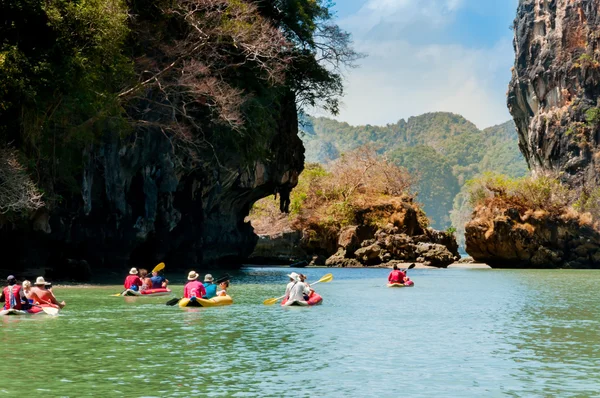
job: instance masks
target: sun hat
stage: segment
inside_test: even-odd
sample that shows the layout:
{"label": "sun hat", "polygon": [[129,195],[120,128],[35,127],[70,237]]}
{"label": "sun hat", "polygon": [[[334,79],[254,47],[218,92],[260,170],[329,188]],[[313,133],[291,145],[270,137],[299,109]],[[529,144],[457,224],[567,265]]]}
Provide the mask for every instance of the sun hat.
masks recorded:
{"label": "sun hat", "polygon": [[196,280],[199,276],[199,274],[198,274],[194,271],[190,271],[188,275],[188,277],[187,279],[191,281],[192,280]]}
{"label": "sun hat", "polygon": [[37,277],[35,284],[36,285],[45,285],[46,283],[45,279],[43,278],[45,277],[39,276],[41,277]]}
{"label": "sun hat", "polygon": [[211,274],[206,274],[204,280],[204,282],[213,282],[214,279]]}
{"label": "sun hat", "polygon": [[294,280],[298,280],[299,275],[295,272],[290,273],[292,274],[288,274],[288,278],[289,277]]}
{"label": "sun hat", "polygon": [[134,267],[130,269],[129,274],[135,275],[139,273],[138,272],[137,268]]}

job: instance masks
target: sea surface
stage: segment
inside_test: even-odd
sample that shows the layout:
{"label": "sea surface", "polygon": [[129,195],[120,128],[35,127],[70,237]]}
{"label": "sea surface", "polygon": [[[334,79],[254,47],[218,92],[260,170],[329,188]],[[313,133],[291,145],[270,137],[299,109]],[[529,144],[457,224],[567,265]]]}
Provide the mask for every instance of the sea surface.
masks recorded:
{"label": "sea surface", "polygon": [[[302,269],[312,282],[331,271],[335,280],[314,287],[325,298],[322,305],[309,308],[285,308],[261,304],[266,298],[282,296],[291,268],[253,267],[232,273],[230,292],[235,304],[227,307],[186,309],[164,305],[170,297],[146,298],[111,297],[122,286],[55,287],[55,294],[68,305],[58,316],[0,317],[0,396],[97,397],[395,397],[600,397],[600,272],[567,270],[415,269],[408,271],[416,287],[395,289],[386,287],[387,269]],[[181,296],[183,274],[172,295]],[[180,276],[167,274],[173,280]]]}

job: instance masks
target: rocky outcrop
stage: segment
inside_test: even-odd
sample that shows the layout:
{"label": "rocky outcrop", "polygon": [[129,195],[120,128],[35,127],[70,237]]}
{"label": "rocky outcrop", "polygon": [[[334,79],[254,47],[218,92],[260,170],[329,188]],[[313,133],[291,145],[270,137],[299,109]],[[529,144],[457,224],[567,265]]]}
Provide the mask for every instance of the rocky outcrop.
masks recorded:
{"label": "rocky outcrop", "polygon": [[[516,59],[508,95],[508,106],[517,126],[520,148],[535,177],[550,175],[557,178],[576,194],[589,193],[600,181],[600,62],[600,0],[520,0],[514,26],[515,36],[514,43]],[[587,214],[579,214],[566,203],[559,209],[548,209],[540,205],[528,208],[516,208],[500,193],[494,200],[490,199],[476,208],[472,220],[466,227],[466,249],[475,261],[501,267],[551,268],[555,267],[588,268],[600,268],[600,235]]]}
{"label": "rocky outcrop", "polygon": [[[273,251],[277,258],[284,258],[295,261],[304,260],[314,265],[323,265],[334,267],[388,266],[400,262],[420,262],[428,266],[446,267],[460,258],[457,242],[453,235],[424,227],[418,208],[409,201],[394,199],[384,203],[372,204],[356,210],[363,215],[374,211],[381,220],[390,222],[384,227],[378,228],[369,224],[353,225],[347,226],[338,231],[325,225],[314,223],[297,235],[302,237],[296,242],[290,243],[288,239],[292,234],[277,234],[264,241],[270,247],[287,248],[287,252]],[[255,252],[253,256],[262,256]]]}
{"label": "rocky outcrop", "polygon": [[[303,146],[298,136],[295,100],[289,95],[280,108],[278,125],[274,126],[270,136],[265,142],[265,149],[269,155],[250,163],[233,148],[218,147],[218,163],[212,149],[200,153],[192,160],[159,131],[142,131],[125,137],[118,131],[107,131],[100,142],[86,149],[83,158],[80,192],[75,192],[50,210],[38,211],[27,224],[6,224],[0,228],[0,239],[5,247],[3,268],[21,274],[27,269],[47,269],[48,277],[86,279],[90,273],[89,269],[108,268],[123,270],[131,265],[151,267],[161,260],[173,267],[207,263],[239,262],[252,253],[257,239],[250,224],[244,221],[253,202],[277,191],[284,200],[296,183],[304,163]],[[77,264],[84,264],[86,272],[72,272],[78,269]]]}
{"label": "rocky outcrop", "polygon": [[600,17],[598,0],[520,0],[514,25],[515,37],[514,43],[516,59],[508,95],[508,106],[517,126],[520,148],[532,170],[536,173],[554,173],[573,188],[579,189],[588,184],[597,184],[600,180],[600,111],[598,100],[600,93]]}
{"label": "rocky outcrop", "polygon": [[466,231],[467,252],[478,262],[483,262],[493,266],[508,268],[600,268],[600,233],[590,226],[583,225],[578,217],[568,217],[564,215],[560,218],[553,217],[544,211],[520,213],[517,209],[507,209],[502,211],[481,206],[476,211],[474,220],[467,224]]}

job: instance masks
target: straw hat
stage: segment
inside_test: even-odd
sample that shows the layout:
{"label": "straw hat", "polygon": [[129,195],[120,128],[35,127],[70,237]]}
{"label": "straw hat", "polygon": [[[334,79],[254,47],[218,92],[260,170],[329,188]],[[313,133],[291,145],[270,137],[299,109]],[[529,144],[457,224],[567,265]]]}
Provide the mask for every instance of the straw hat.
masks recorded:
{"label": "straw hat", "polygon": [[213,282],[214,279],[211,274],[206,274],[204,280],[204,282]]}
{"label": "straw hat", "polygon": [[296,281],[298,280],[299,275],[297,273],[293,272],[290,274],[288,274],[288,277]]}
{"label": "straw hat", "polygon": [[198,274],[194,271],[190,271],[188,275],[188,277],[187,279],[191,281],[192,280],[196,280],[199,276],[199,274]]}
{"label": "straw hat", "polygon": [[137,275],[138,273],[138,272],[137,268],[134,267],[130,269],[129,274],[133,275]]}
{"label": "straw hat", "polygon": [[45,279],[43,278],[45,277],[39,276],[41,277],[37,277],[35,284],[36,285],[45,285],[46,283]]}

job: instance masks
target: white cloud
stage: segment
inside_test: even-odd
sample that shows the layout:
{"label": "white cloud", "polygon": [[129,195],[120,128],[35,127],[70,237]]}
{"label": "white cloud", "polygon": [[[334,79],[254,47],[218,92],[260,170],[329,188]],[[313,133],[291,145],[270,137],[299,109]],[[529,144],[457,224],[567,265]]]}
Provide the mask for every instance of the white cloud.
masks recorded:
{"label": "white cloud", "polygon": [[347,77],[347,93],[338,119],[354,124],[382,124],[395,122],[399,119],[435,111],[446,111],[461,114],[481,128],[506,121],[510,118],[505,103],[505,95],[512,58],[512,50],[510,41],[501,41],[492,49],[473,50],[457,45],[434,45],[416,46],[404,41],[392,41],[377,43],[368,41],[357,43],[358,50],[369,52],[369,57],[362,61],[362,66],[350,72]]}
{"label": "white cloud", "polygon": [[[360,61],[361,67],[348,72],[346,83],[346,96],[338,119],[354,124],[385,124],[427,112],[444,111],[459,113],[480,127],[486,127],[510,119],[505,102],[505,94],[510,76],[509,70],[514,59],[510,37],[500,40],[493,48],[473,49],[457,44],[431,44],[432,30],[443,35],[444,29],[453,22],[455,12],[466,5],[466,0],[370,0],[354,15],[339,21],[341,26],[352,33],[356,42],[356,49],[368,55],[366,59]],[[406,41],[405,37],[414,38],[413,43]]]}

